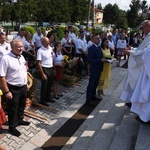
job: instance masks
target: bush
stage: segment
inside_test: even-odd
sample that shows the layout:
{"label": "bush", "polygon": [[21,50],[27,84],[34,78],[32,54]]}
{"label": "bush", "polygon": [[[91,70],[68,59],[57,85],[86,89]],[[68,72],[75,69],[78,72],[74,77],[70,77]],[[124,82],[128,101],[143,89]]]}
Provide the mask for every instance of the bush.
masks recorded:
{"label": "bush", "polygon": [[131,32],[130,30],[130,35],[132,35],[132,36],[139,31],[135,30],[132,30]]}
{"label": "bush", "polygon": [[64,36],[64,34],[65,26],[64,28],[61,26],[60,26],[56,28],[56,31],[58,39],[56,40],[60,41]]}
{"label": "bush", "polygon": [[97,28],[97,30],[96,28],[94,32],[99,34],[103,31],[102,30],[101,28]]}
{"label": "bush", "polygon": [[30,33],[33,38],[33,34],[36,32],[34,28],[30,26],[25,26],[23,29],[26,31],[30,32]]}
{"label": "bush", "polygon": [[77,36],[79,32],[79,31],[77,27],[73,26],[74,30],[74,32]]}
{"label": "bush", "polygon": [[43,35],[45,35],[46,27],[41,27],[41,31]]}

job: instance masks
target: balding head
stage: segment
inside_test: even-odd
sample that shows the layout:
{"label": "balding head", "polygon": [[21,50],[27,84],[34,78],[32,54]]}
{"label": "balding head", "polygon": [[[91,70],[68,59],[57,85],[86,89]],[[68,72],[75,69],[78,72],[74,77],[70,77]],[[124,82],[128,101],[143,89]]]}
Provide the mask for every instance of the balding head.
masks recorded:
{"label": "balding head", "polygon": [[142,24],[142,25],[146,25],[150,26],[150,20],[144,20]]}
{"label": "balding head", "polygon": [[144,34],[147,35],[150,31],[150,20],[145,20],[144,22],[143,20],[142,26],[143,27],[141,27]]}
{"label": "balding head", "polygon": [[48,38],[45,36],[41,38],[41,42],[44,47],[47,48],[48,48],[49,44],[50,43]]}

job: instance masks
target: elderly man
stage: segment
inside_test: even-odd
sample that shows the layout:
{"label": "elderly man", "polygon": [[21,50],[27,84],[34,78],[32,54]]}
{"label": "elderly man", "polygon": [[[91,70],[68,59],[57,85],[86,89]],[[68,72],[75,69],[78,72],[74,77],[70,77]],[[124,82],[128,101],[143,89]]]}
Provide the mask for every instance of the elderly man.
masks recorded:
{"label": "elderly man", "polygon": [[50,106],[46,103],[49,102],[55,102],[55,101],[51,99],[51,90],[53,83],[54,77],[53,60],[53,51],[49,44],[49,39],[47,37],[43,37],[41,40],[42,44],[42,46],[37,52],[37,65],[41,75],[41,104],[45,105],[46,106]]}
{"label": "elderly man", "polygon": [[27,72],[26,63],[24,58],[22,55],[23,45],[22,41],[18,39],[14,39],[11,43],[11,48],[12,48],[11,52],[3,57],[1,61],[0,68],[0,81],[3,92],[5,96],[8,101],[8,119],[9,131],[12,135],[19,136],[20,136],[21,133],[15,128],[19,125],[29,125],[30,123],[26,121],[23,120],[24,116],[24,110],[26,102],[27,88]]}
{"label": "elderly man", "polygon": [[32,42],[33,40],[36,50],[37,50],[41,47],[42,47],[41,39],[43,36],[42,31],[41,33],[41,29],[39,26],[36,31],[37,31],[33,36]]}
{"label": "elderly man", "polygon": [[150,20],[145,20],[142,24],[142,30],[145,36],[145,38],[142,42],[136,49],[126,50],[126,54],[131,55],[129,56],[128,67],[128,71],[127,78],[122,92],[121,99],[124,101],[133,103],[132,104],[131,111],[132,111],[138,114],[140,116],[136,119],[141,122],[146,122],[150,121],[150,115],[149,117],[150,111],[149,104],[150,99],[149,92],[150,87],[148,87],[148,83],[150,82],[150,77],[149,72],[150,72],[148,64],[149,64],[150,38]]}

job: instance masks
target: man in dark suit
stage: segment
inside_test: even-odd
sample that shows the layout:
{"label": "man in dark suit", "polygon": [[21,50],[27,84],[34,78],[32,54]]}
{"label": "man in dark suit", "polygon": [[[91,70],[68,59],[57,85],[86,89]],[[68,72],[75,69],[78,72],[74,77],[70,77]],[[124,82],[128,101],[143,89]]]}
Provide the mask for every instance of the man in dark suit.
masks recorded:
{"label": "man in dark suit", "polygon": [[100,98],[96,96],[96,90],[99,80],[100,75],[103,69],[103,62],[107,61],[105,60],[107,59],[103,58],[103,55],[100,47],[98,47],[99,41],[100,43],[100,38],[98,34],[94,34],[92,37],[92,39],[93,45],[89,48],[88,53],[88,62],[90,66],[90,75],[89,82],[87,87],[86,100],[86,104],[90,106],[94,106],[93,100],[101,100]]}

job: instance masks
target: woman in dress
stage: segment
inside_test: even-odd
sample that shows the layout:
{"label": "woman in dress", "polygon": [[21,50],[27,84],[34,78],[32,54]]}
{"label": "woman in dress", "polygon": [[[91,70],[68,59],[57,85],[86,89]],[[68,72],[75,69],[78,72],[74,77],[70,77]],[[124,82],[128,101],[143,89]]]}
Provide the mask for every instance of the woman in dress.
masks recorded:
{"label": "woman in dress", "polygon": [[54,92],[54,97],[55,99],[59,99],[59,96],[63,96],[62,95],[58,93],[59,83],[62,79],[63,75],[63,70],[64,60],[64,56],[62,54],[62,46],[61,42],[56,42],[54,48],[54,75],[55,73],[54,78],[53,86]]}
{"label": "woman in dress", "polygon": [[107,38],[103,38],[102,41],[101,45],[101,49],[103,54],[103,57],[106,59],[108,59],[108,61],[104,62],[103,71],[101,73],[98,86],[98,96],[102,98],[102,96],[103,96],[105,95],[103,91],[103,89],[105,89],[109,88],[110,79],[111,71],[111,65],[109,61],[110,60],[112,60],[112,58],[109,47],[108,46],[108,40]]}

